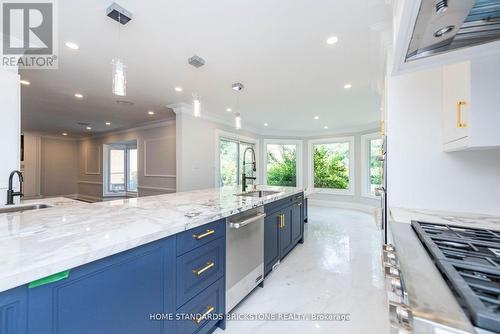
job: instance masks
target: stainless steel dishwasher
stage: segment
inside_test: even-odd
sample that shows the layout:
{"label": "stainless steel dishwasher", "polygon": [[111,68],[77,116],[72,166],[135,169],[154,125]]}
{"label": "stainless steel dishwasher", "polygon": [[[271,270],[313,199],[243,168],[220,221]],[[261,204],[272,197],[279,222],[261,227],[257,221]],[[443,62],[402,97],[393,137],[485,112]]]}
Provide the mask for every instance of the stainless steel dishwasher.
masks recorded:
{"label": "stainless steel dishwasher", "polygon": [[264,273],[264,217],[265,219],[264,207],[258,207],[227,218],[226,233],[226,312],[230,311],[258,285],[263,281]]}

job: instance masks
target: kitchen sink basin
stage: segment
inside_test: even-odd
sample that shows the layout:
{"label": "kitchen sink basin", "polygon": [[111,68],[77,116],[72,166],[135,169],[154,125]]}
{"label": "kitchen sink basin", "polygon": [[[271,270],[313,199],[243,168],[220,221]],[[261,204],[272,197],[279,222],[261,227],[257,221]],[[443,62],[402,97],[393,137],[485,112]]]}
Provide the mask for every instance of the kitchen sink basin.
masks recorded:
{"label": "kitchen sink basin", "polygon": [[260,190],[258,191],[251,191],[243,193],[237,194],[236,195],[236,196],[251,197],[265,197],[271,195],[277,194],[280,192],[278,191],[272,191]]}
{"label": "kitchen sink basin", "polygon": [[13,207],[6,207],[0,208],[0,214],[7,213],[24,212],[22,211],[37,210],[46,208],[50,208],[52,206],[45,204],[34,204],[30,205],[25,205]]}

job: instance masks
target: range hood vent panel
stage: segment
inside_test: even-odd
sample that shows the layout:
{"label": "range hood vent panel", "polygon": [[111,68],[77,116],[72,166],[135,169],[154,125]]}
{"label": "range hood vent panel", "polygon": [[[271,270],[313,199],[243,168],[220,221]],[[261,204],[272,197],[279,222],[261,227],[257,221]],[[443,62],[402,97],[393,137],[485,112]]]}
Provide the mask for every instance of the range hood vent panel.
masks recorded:
{"label": "range hood vent panel", "polygon": [[500,0],[450,0],[446,1],[446,10],[442,10],[442,0],[437,2],[434,0],[422,0],[417,19],[406,57],[406,61],[414,60],[442,53],[456,49],[491,42],[500,39]]}

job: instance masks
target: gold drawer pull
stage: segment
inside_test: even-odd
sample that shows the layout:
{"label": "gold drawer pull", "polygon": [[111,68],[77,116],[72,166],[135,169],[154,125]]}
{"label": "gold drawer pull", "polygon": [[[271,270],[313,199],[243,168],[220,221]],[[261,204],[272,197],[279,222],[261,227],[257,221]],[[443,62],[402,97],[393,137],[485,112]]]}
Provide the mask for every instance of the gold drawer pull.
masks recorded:
{"label": "gold drawer pull", "polygon": [[201,234],[193,234],[193,238],[197,239],[195,240],[200,240],[215,233],[215,230],[209,229],[207,229],[205,233]]}
{"label": "gold drawer pull", "polygon": [[194,322],[198,325],[211,313],[215,310],[215,307],[213,306],[208,306],[206,311],[194,320]]}
{"label": "gold drawer pull", "polygon": [[206,266],[198,270],[193,270],[193,273],[195,273],[195,275],[199,276],[205,272],[206,271],[215,266],[215,263],[211,261],[207,262]]}
{"label": "gold drawer pull", "polygon": [[281,214],[277,217],[279,218],[279,222],[278,227],[280,228],[284,228],[285,226],[285,215],[283,214]]}
{"label": "gold drawer pull", "polygon": [[466,105],[467,104],[466,101],[458,101],[456,106],[457,110],[457,127],[460,128],[466,128],[467,126],[467,124],[462,122],[462,107]]}

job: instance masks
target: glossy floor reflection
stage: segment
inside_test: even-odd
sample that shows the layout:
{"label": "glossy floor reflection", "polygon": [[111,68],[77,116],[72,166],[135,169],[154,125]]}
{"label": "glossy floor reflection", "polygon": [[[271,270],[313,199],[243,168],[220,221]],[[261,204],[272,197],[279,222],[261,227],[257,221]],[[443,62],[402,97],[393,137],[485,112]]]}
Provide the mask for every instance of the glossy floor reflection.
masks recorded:
{"label": "glossy floor reflection", "polygon": [[233,311],[240,313],[277,313],[286,312],[302,314],[319,313],[341,313],[350,315],[350,321],[228,321],[226,331],[218,330],[214,333],[221,334],[270,333],[274,334],[317,333],[389,333],[387,301],[386,303],[383,278],[380,260],[381,238],[371,215],[360,212],[322,207],[310,207],[309,222],[306,226],[305,243],[296,247],[266,280],[264,289],[258,288]]}

